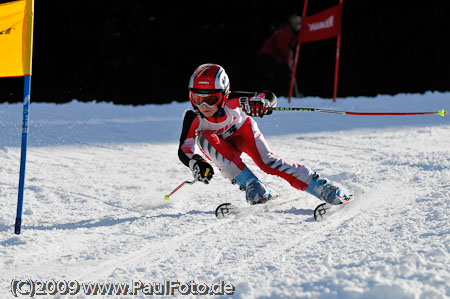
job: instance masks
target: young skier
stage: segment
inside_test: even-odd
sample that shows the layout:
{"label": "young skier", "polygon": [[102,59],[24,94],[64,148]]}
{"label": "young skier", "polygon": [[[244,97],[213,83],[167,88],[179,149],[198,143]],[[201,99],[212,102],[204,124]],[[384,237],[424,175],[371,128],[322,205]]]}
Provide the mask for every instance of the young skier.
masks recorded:
{"label": "young skier", "polygon": [[243,162],[240,157],[243,152],[249,155],[259,168],[269,174],[278,176],[284,179],[297,189],[305,191],[330,204],[339,204],[344,200],[349,198],[342,190],[305,166],[289,162],[274,155],[259,128],[251,116],[263,117],[272,113],[271,108],[276,107],[277,99],[271,91],[265,91],[261,93],[249,92],[231,92],[229,79],[223,68],[216,64],[203,64],[198,67],[191,76],[189,83],[189,96],[192,107],[184,111],[183,124],[178,153],[180,160],[191,169],[194,178],[206,184],[211,180],[214,174],[214,169],[208,162],[199,155],[194,153],[196,140],[200,149],[217,167],[225,178],[230,179],[233,184],[237,184],[241,190],[246,191],[246,201],[253,205],[266,202],[272,198],[270,191],[247,167]]}

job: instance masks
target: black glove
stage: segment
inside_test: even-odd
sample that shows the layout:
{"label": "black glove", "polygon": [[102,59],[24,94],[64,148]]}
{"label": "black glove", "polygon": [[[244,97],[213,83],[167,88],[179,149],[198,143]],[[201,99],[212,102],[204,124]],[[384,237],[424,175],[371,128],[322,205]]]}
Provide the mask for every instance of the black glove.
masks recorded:
{"label": "black glove", "polygon": [[262,118],[265,115],[271,114],[272,110],[269,104],[269,101],[263,97],[260,97],[258,94],[257,96],[250,98],[240,98],[240,104],[242,109],[247,115],[254,116],[258,116]]}
{"label": "black glove", "polygon": [[189,166],[195,179],[202,182],[206,184],[209,184],[209,182],[212,178],[214,174],[214,170],[212,166],[202,158],[198,155],[194,155],[193,160],[192,158],[189,162]]}

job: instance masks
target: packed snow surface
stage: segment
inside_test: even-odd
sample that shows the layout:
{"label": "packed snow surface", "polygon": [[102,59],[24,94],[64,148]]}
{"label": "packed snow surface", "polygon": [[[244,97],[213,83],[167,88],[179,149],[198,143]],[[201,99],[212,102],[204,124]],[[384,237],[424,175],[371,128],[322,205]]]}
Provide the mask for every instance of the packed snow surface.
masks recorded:
{"label": "packed snow surface", "polygon": [[[245,194],[220,175],[219,169],[209,185],[199,183],[184,186],[166,202],[163,197],[185,180],[192,180],[191,172],[178,159],[177,153],[183,113],[189,103],[137,106],[119,106],[107,103],[82,103],[75,101],[64,105],[31,103],[30,122],[22,233],[14,235],[19,174],[22,104],[0,104],[0,298],[12,297],[11,288],[13,280],[99,282],[124,282],[163,283],[168,280],[188,284],[210,285],[222,282],[234,286],[234,298],[274,297],[323,298],[449,298],[450,291],[450,116],[352,116],[305,112],[276,112],[257,121],[276,156],[308,166],[352,192],[358,200],[324,222],[315,222],[312,217],[313,209],[321,202],[308,194],[294,189],[282,179],[262,173],[245,154],[244,161],[274,193],[281,195],[287,201],[266,212],[233,219],[215,219],[214,208],[225,201],[246,207]],[[450,110],[450,93],[428,93],[422,94],[402,94],[394,96],[339,98],[337,103],[317,98],[294,99],[292,105],[280,98],[278,106],[323,108],[359,112],[409,112]],[[142,292],[137,293],[126,298],[146,297]],[[81,288],[77,296],[88,298]]]}

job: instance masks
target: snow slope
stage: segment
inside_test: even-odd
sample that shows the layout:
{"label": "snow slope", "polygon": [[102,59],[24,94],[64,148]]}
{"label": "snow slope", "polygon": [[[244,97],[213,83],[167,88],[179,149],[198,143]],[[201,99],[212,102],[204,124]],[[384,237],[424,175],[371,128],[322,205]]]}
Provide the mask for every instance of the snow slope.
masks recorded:
{"label": "snow slope", "polygon": [[[91,282],[162,282],[166,280],[212,284],[224,281],[235,286],[235,298],[273,297],[324,298],[449,298],[450,292],[450,117],[428,116],[364,117],[300,112],[278,112],[257,121],[276,155],[307,165],[348,189],[359,198],[346,210],[325,222],[313,222],[312,211],[319,201],[311,196],[295,190],[280,178],[267,175],[258,170],[246,155],[244,159],[270,188],[287,200],[268,213],[233,219],[216,220],[213,211],[223,201],[245,206],[244,194],[217,173],[210,185],[197,184],[185,186],[167,203],[163,197],[184,180],[192,178],[189,170],[178,161],[177,150],[182,114],[188,103],[133,107],[99,103],[81,103],[75,101],[62,105],[32,103],[30,113],[30,129],[22,235],[13,235],[16,208],[20,150],[21,104],[0,104],[0,298],[13,297],[10,290],[12,279],[22,279]],[[355,111],[427,111],[450,110],[450,93],[430,93],[338,99],[336,103],[316,98],[296,99],[291,106],[313,107]],[[279,106],[287,106],[286,99],[280,99]],[[80,291],[77,298],[91,297]],[[126,298],[146,297],[140,293]]]}

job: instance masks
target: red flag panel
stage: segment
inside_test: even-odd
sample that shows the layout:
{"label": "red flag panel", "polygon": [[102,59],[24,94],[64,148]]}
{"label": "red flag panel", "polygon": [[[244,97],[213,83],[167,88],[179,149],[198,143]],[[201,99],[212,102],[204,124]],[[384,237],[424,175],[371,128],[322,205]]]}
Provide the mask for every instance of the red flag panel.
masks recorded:
{"label": "red flag panel", "polygon": [[314,15],[303,17],[299,36],[300,42],[311,42],[331,38],[336,36],[340,33],[341,25],[341,19],[342,5],[340,4]]}

